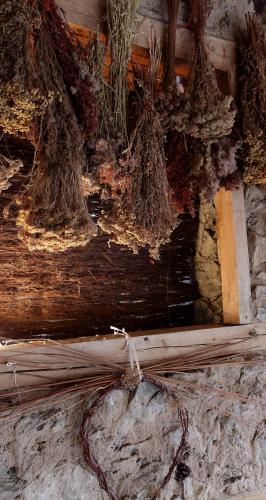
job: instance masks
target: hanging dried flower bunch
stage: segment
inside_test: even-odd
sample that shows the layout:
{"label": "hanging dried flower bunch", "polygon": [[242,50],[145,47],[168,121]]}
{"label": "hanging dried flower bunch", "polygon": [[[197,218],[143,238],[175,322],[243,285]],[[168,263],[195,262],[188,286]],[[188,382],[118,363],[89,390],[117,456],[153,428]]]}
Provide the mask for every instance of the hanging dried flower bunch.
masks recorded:
{"label": "hanging dried flower bunch", "polygon": [[132,104],[130,109],[131,129],[128,148],[124,152],[119,161],[106,162],[100,170],[100,180],[109,186],[110,194],[109,196],[113,201],[111,210],[104,211],[98,222],[103,231],[111,235],[111,241],[128,246],[136,254],[140,247],[147,248],[153,258],[158,259],[160,246],[168,242],[171,234],[178,222],[171,203],[169,185],[168,185],[163,147],[163,130],[154,103],[154,90],[156,85],[157,73],[161,52],[154,36],[152,41],[151,60],[147,84],[139,84],[139,92],[138,97]]}
{"label": "hanging dried flower bunch", "polygon": [[[195,44],[189,81],[188,91],[183,113],[183,123],[181,126],[186,133],[208,142],[217,140],[217,138],[230,134],[234,123],[236,110],[233,104],[233,98],[222,94],[218,87],[215,70],[209,58],[206,46],[205,34],[206,24],[211,8],[211,4],[210,0],[192,0],[192,17],[194,29]],[[179,129],[179,120],[176,125]]]}
{"label": "hanging dried flower bunch", "polygon": [[177,225],[177,219],[171,204],[169,189],[166,172],[163,148],[163,131],[149,91],[145,88],[142,100],[139,104],[140,114],[131,136],[130,146],[124,161],[120,162],[121,168],[127,175],[120,196],[116,196],[111,212],[103,215],[98,222],[103,230],[111,235],[111,241],[126,245],[137,254],[139,247],[147,247],[152,257],[158,260],[160,246],[168,241],[173,230]]}
{"label": "hanging dried flower bunch", "polygon": [[55,54],[62,70],[64,82],[78,121],[83,133],[83,137],[88,140],[92,139],[98,128],[98,108],[96,103],[95,94],[97,87],[97,82],[93,80],[90,70],[90,54],[87,48],[81,45],[76,36],[62,16],[54,0],[44,0],[44,12],[47,29],[51,35],[51,40]]}
{"label": "hanging dried flower bunch", "polygon": [[165,145],[166,157],[167,155],[166,163],[168,180],[172,190],[172,194],[173,206],[180,215],[187,209],[193,217],[195,211],[195,201],[196,195],[195,190],[192,189],[192,170],[191,168],[195,159],[193,156],[193,152],[196,141],[194,138],[187,137],[183,134],[174,131],[168,134],[167,141]]}
{"label": "hanging dried flower bunch", "polygon": [[266,40],[263,27],[259,19],[254,15],[249,14],[246,19],[247,25],[247,30],[241,34],[239,45],[239,61],[240,101],[244,139],[242,159],[244,163],[244,181],[249,184],[255,184],[266,186],[266,83]]}
{"label": "hanging dried flower bunch", "polygon": [[27,58],[31,56],[29,37],[26,21],[30,6],[28,1],[20,1],[10,0],[0,2],[0,126],[3,131],[10,134],[14,134],[25,135],[29,134],[33,119],[38,115],[41,114],[48,104],[48,96],[43,95],[38,87],[29,87],[27,76]]}
{"label": "hanging dried flower bunch", "polygon": [[68,248],[86,245],[91,238],[96,235],[96,226],[89,216],[82,192],[81,178],[82,168],[85,162],[83,150],[83,139],[80,128],[73,109],[62,74],[62,70],[53,48],[52,34],[46,21],[46,4],[38,0],[27,0],[28,8],[25,12],[24,22],[27,34],[27,42],[25,46],[25,59],[27,63],[27,75],[29,88],[39,88],[42,95],[47,95],[48,104],[40,116],[35,117],[32,126],[32,138],[36,151],[35,165],[30,186],[20,200],[21,206],[17,221],[19,228],[18,237],[32,250],[62,251]]}
{"label": "hanging dried flower bunch", "polygon": [[236,111],[231,96],[224,96],[219,89],[214,68],[210,60],[206,46],[205,31],[207,21],[211,7],[209,0],[191,0],[192,16],[194,31],[194,37],[195,43],[188,87],[184,95],[180,96],[176,91],[176,88],[168,88],[166,93],[162,93],[160,106],[165,108],[163,117],[164,122],[170,129],[174,128],[179,131],[207,142],[214,142],[220,137],[225,136],[230,134],[234,123]]}
{"label": "hanging dried flower bunch", "polygon": [[23,165],[22,161],[9,158],[8,158],[4,155],[0,153],[0,193],[5,190],[6,190],[11,186],[10,181],[11,178],[19,172]]}

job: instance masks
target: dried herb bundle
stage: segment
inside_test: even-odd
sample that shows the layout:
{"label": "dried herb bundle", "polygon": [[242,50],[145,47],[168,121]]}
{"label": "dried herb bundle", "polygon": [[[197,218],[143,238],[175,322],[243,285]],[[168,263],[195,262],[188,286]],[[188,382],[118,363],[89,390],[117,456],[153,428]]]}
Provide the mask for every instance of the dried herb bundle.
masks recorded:
{"label": "dried herb bundle", "polygon": [[43,13],[47,29],[51,35],[51,42],[53,42],[53,48],[63,73],[64,82],[78,121],[83,133],[85,139],[90,140],[97,131],[98,125],[98,109],[95,95],[97,86],[97,82],[93,80],[90,70],[90,54],[87,48],[83,47],[75,34],[70,28],[68,24],[63,18],[54,0],[44,0],[43,5]]}
{"label": "dried herb bundle", "polygon": [[27,29],[27,20],[31,7],[29,1],[20,1],[10,0],[0,2],[0,127],[5,133],[24,135],[29,134],[33,120],[37,115],[41,114],[48,104],[47,95],[41,94],[39,87],[29,86],[27,61],[31,56],[31,44],[30,35]]}
{"label": "dried herb bundle", "polygon": [[28,78],[30,88],[39,88],[42,94],[47,96],[48,103],[42,114],[34,119],[32,138],[36,151],[35,167],[31,184],[22,199],[22,206],[16,223],[21,227],[18,236],[32,250],[62,251],[68,248],[86,244],[96,233],[96,226],[89,217],[83,196],[81,182],[82,168],[85,162],[83,151],[83,138],[64,81],[60,64],[56,56],[53,46],[53,35],[46,21],[43,1],[28,1],[28,8],[24,20],[28,35],[28,45],[25,49],[26,54],[30,55],[27,66]]}
{"label": "dried herb bundle", "polygon": [[13,176],[19,172],[23,165],[22,161],[9,158],[8,158],[4,155],[0,153],[0,193],[10,187],[10,180]]}
{"label": "dried herb bundle", "polygon": [[247,25],[246,31],[242,33],[239,42],[239,61],[240,101],[244,139],[243,149],[244,175],[245,182],[252,184],[256,184],[266,186],[266,83],[266,39],[262,24],[258,18],[249,14],[246,19]]}
{"label": "dried herb bundle", "polygon": [[206,24],[210,10],[210,4],[209,0],[191,0],[193,25],[195,42],[192,63],[188,87],[183,97],[177,93],[175,85],[172,89],[168,87],[167,92],[161,95],[161,101],[159,105],[164,108],[163,113],[163,124],[172,129],[176,129],[181,132],[209,143],[214,142],[220,137],[228,135],[231,133],[235,118],[236,111],[231,96],[224,96],[219,90],[214,68],[209,58],[206,46],[205,35],[205,30]]}
{"label": "dried herb bundle", "polygon": [[108,95],[109,109],[105,110],[110,114],[107,118],[109,138],[121,138],[124,144],[127,142],[127,104],[128,90],[127,75],[128,65],[131,55],[131,48],[135,33],[136,25],[136,11],[140,0],[108,0],[108,11],[107,15],[108,23],[109,45],[111,54],[111,62],[109,84],[107,88]]}
{"label": "dried herb bundle", "polygon": [[236,111],[233,105],[233,98],[230,96],[224,96],[219,90],[215,73],[215,69],[210,61],[206,47],[205,34],[206,23],[211,9],[209,0],[192,0],[192,16],[194,28],[195,45],[192,62],[191,73],[189,78],[188,97],[184,110],[184,115],[183,120],[187,116],[185,128],[186,133],[209,142],[223,136],[230,135],[234,123]]}
{"label": "dried herb bundle", "polygon": [[168,180],[172,191],[173,206],[180,215],[187,209],[193,217],[195,210],[195,199],[197,194],[192,188],[192,168],[194,160],[193,153],[196,141],[196,140],[174,131],[174,132],[169,133],[165,146],[167,161],[166,160]]}
{"label": "dried herb bundle", "polygon": [[169,183],[173,193],[173,199],[174,205],[178,213],[181,213],[188,209],[192,216],[195,211],[195,202],[200,194],[207,202],[211,201],[221,186],[231,190],[238,188],[241,180],[236,161],[237,153],[240,146],[239,142],[231,136],[220,138],[218,142],[211,144],[207,144],[200,140],[182,134],[170,133],[166,144],[167,158],[167,168]]}
{"label": "dried herb bundle", "polygon": [[[138,106],[140,113],[130,139],[129,149],[122,164],[122,178],[124,173],[126,178],[123,191],[117,196],[110,214],[106,213],[99,221],[100,227],[112,236],[111,240],[119,244],[125,244],[136,253],[139,247],[147,247],[152,257],[158,260],[160,246],[166,243],[177,224],[177,220],[171,204],[169,188],[167,178],[163,148],[163,131],[149,91],[145,88],[143,97]],[[120,174],[117,179],[122,179]]]}

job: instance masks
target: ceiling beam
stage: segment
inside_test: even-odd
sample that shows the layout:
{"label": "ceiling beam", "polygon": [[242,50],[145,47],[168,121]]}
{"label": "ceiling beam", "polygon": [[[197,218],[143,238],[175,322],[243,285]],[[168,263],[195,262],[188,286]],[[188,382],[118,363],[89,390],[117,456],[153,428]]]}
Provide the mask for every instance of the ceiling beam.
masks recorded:
{"label": "ceiling beam", "polygon": [[[104,18],[104,9],[106,2],[103,0],[58,0],[58,5],[64,10],[67,20],[77,29],[84,40],[88,38],[89,30],[98,31],[101,33],[106,33]],[[222,39],[206,34],[206,43],[209,53],[210,59],[216,69],[223,72],[234,71],[236,59],[236,42]],[[163,46],[167,24],[161,21],[156,20],[137,14],[137,31],[134,42],[137,46],[145,49],[149,48],[150,37],[152,27],[156,30],[157,36]],[[181,61],[184,64],[191,61],[193,49],[193,35],[192,31],[183,27],[178,27],[176,35],[176,54],[177,62]],[[184,72],[184,68],[181,64],[181,71]],[[187,74],[187,64],[185,72]]]}

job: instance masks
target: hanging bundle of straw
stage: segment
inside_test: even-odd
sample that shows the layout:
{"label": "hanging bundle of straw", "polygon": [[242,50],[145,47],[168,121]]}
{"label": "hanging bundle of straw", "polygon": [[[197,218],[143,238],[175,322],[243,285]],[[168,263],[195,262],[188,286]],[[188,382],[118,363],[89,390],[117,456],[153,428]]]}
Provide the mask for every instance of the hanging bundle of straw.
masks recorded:
{"label": "hanging bundle of straw", "polygon": [[[15,387],[0,392],[0,418],[7,419],[41,408],[45,404],[52,404],[65,401],[72,402],[72,406],[79,404],[90,397],[93,401],[89,409],[85,411],[81,424],[80,432],[85,460],[88,466],[98,478],[100,486],[106,491],[110,499],[118,499],[107,480],[106,474],[93,454],[89,436],[89,427],[91,419],[95,412],[102,404],[107,394],[114,390],[122,390],[129,391],[137,387],[139,383],[147,382],[153,384],[161,391],[165,391],[170,397],[179,402],[179,412],[182,434],[171,465],[167,474],[158,487],[158,493],[165,487],[170,479],[175,467],[184,461],[184,454],[187,448],[188,428],[188,413],[184,405],[184,397],[188,403],[190,398],[198,398],[204,402],[204,397],[211,394],[214,400],[213,404],[214,412],[217,408],[224,414],[234,416],[233,412],[229,413],[226,404],[231,405],[236,402],[248,403],[248,396],[228,391],[219,387],[202,385],[192,382],[184,374],[198,370],[204,370],[212,368],[257,365],[264,362],[263,356],[258,357],[247,348],[246,352],[240,344],[244,342],[250,342],[250,337],[243,340],[223,345],[211,345],[199,348],[195,352],[176,356],[172,359],[157,362],[147,363],[143,366],[139,363],[133,341],[124,331],[129,349],[130,367],[111,361],[108,357],[95,355],[74,349],[66,345],[52,343],[45,346],[45,352],[40,351],[32,353],[28,348],[24,354],[22,349],[7,348],[0,356],[0,363],[2,367],[13,366],[16,370]],[[48,377],[48,381],[22,388],[21,382],[28,374],[40,376],[41,370],[44,377]],[[79,375],[73,375],[71,368],[80,368]],[[53,374],[56,370],[56,380],[53,380]],[[60,381],[57,380],[60,371]],[[78,403],[74,401],[79,397]]]}
{"label": "hanging bundle of straw", "polygon": [[0,154],[0,193],[5,190],[6,190],[11,186],[10,181],[14,175],[16,175],[20,170],[23,166],[23,164],[21,160],[12,159],[7,157],[1,153]]}
{"label": "hanging bundle of straw", "polygon": [[245,32],[243,31],[240,37],[239,44],[239,83],[240,101],[243,133],[244,137],[243,152],[242,156],[244,165],[244,179],[246,183],[266,186],[266,79],[266,40],[264,30],[260,20],[254,15],[249,14],[246,18],[247,27]]}
{"label": "hanging bundle of straw", "polygon": [[136,28],[136,11],[140,0],[107,0],[108,10],[107,14],[108,24],[109,45],[111,56],[111,62],[109,84],[107,88],[109,108],[105,111],[110,115],[105,119],[108,124],[108,134],[110,138],[119,138],[125,145],[127,141],[127,106],[128,88],[127,77],[128,65],[131,55],[131,50]]}
{"label": "hanging bundle of straw", "polygon": [[82,168],[85,162],[83,150],[83,137],[64,82],[61,68],[53,47],[53,35],[50,31],[44,15],[44,4],[38,0],[27,0],[28,9],[24,18],[27,34],[27,43],[25,50],[27,65],[27,76],[29,88],[36,88],[40,89],[41,94],[46,96],[46,105],[41,114],[34,118],[31,137],[36,150],[35,166],[31,183],[21,201],[22,205],[18,215],[17,224],[20,228],[18,235],[21,240],[32,250],[63,251],[69,248],[84,245],[96,234],[96,226],[90,218],[83,196],[81,181]]}

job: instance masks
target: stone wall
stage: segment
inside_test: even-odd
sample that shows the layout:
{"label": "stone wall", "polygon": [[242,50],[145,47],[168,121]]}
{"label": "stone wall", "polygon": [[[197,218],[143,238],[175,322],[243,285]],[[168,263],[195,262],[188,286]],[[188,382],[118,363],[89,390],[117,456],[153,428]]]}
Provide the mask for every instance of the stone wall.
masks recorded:
{"label": "stone wall", "polygon": [[[183,486],[172,478],[159,500],[222,500],[237,494],[256,490],[266,486],[266,443],[265,414],[261,405],[266,384],[266,371],[259,367],[242,369],[235,367],[196,373],[185,377],[190,381],[240,392],[250,396],[249,405],[236,404],[226,410],[234,413],[235,418],[226,413],[224,405],[219,406],[216,399],[209,395],[192,398],[182,397],[179,403],[187,407],[190,417],[189,448],[187,462],[191,469],[191,477],[184,482]],[[102,493],[94,476],[87,470],[82,455],[78,434],[82,415],[89,402],[68,402],[69,409],[65,411],[66,405],[58,404],[52,408],[46,407],[21,418],[1,424],[0,465],[0,500],[106,500],[107,496]],[[89,428],[89,435],[93,451],[106,474],[111,486],[121,500],[149,500],[159,483],[167,472],[181,434],[178,416],[178,404],[152,386],[142,382],[133,398],[129,399],[128,394],[117,391],[110,394],[95,415]]]}
{"label": "stone wall", "polygon": [[255,187],[247,187],[245,195],[245,199],[249,248],[250,266],[252,293],[253,315],[255,321],[266,322],[266,190]]}

